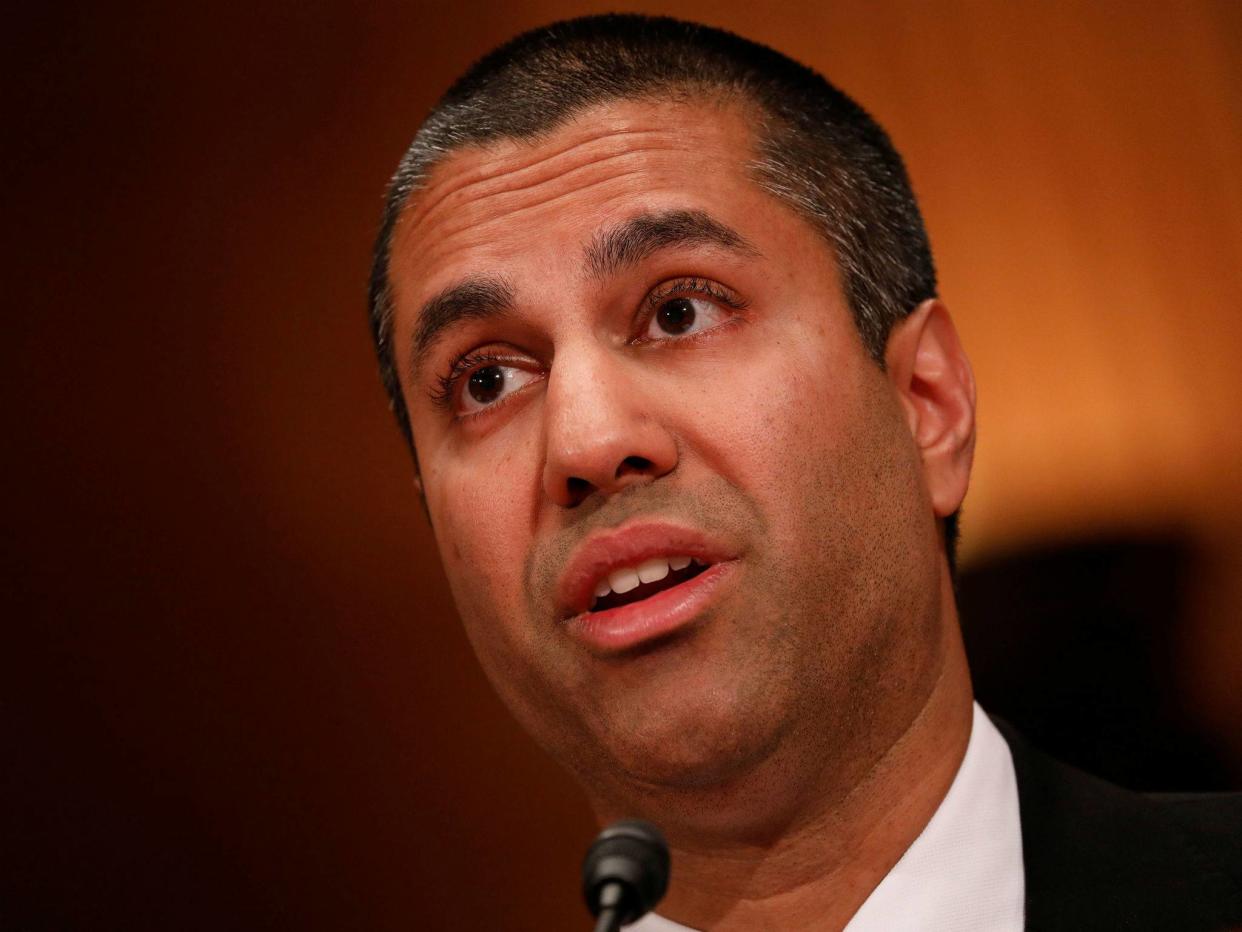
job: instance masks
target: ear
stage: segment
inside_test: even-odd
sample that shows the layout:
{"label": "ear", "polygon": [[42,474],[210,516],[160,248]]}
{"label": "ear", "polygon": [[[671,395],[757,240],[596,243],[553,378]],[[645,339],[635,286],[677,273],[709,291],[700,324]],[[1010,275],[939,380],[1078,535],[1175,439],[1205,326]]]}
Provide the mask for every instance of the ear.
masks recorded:
{"label": "ear", "polygon": [[936,298],[922,302],[909,316],[893,327],[885,350],[886,371],[904,407],[912,437],[921,454],[926,482],[936,517],[947,517],[959,508],[967,490],[974,452],[976,390],[972,371],[946,307]]}

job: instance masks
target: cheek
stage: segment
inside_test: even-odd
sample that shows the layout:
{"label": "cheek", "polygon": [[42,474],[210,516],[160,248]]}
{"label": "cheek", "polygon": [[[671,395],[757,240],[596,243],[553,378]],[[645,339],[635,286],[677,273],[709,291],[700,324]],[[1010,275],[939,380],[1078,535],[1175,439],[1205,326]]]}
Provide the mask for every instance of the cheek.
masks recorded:
{"label": "cheek", "polygon": [[523,519],[522,503],[513,468],[467,468],[460,465],[439,471],[428,480],[428,501],[443,565],[464,620],[469,626],[477,616],[510,615],[520,599],[522,570],[529,543],[529,526]]}
{"label": "cheek", "polygon": [[811,480],[840,459],[852,441],[851,408],[858,405],[859,384],[857,371],[822,348],[822,336],[818,342],[787,337],[778,341],[750,341],[743,361],[737,363],[727,377],[716,379],[696,394],[698,424],[687,427],[697,436],[692,446],[702,451],[711,468],[748,494],[772,504],[796,501]]}
{"label": "cheek", "polygon": [[521,575],[527,541],[513,517],[511,497],[506,497],[494,472],[480,476],[458,468],[439,486],[435,501],[428,499],[443,565],[465,634],[473,646],[478,661],[506,703],[514,707],[514,682],[526,674],[515,665],[528,651],[522,640],[530,635],[522,621]]}

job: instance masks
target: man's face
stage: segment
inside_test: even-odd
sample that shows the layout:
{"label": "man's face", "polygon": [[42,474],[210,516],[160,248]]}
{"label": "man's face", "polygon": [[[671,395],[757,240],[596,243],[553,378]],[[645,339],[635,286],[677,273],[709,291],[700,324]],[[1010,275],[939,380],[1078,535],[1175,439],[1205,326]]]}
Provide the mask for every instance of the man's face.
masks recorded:
{"label": "man's face", "polygon": [[458,152],[440,164],[401,220],[392,257],[397,359],[417,446],[423,486],[440,553],[469,637],[497,691],[536,738],[604,796],[625,799],[636,786],[710,786],[777,758],[814,767],[892,708],[916,707],[933,676],[928,645],[938,637],[936,531],[914,443],[892,385],[864,349],[850,315],[832,252],[808,223],[749,177],[754,141],[738,110],[706,103],[624,102],[588,111],[545,138]]}

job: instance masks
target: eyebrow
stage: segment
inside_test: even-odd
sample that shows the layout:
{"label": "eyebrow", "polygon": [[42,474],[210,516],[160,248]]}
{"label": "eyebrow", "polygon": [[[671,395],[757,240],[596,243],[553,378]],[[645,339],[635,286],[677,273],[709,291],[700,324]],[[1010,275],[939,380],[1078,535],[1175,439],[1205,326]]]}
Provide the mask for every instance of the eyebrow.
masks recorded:
{"label": "eyebrow", "polygon": [[424,304],[417,318],[418,322],[413,337],[413,368],[416,373],[421,367],[427,355],[439,338],[450,328],[468,320],[483,320],[502,316],[512,311],[515,305],[514,289],[503,278],[492,276],[472,276],[445,289]]}
{"label": "eyebrow", "polygon": [[[584,263],[589,275],[596,280],[615,275],[666,248],[689,245],[710,245],[748,256],[760,256],[759,250],[741,234],[701,210],[674,210],[657,213],[645,213],[596,234],[584,250]],[[515,291],[505,278],[476,274],[448,287],[424,303],[419,313],[413,339],[413,373],[419,372],[431,350],[447,330],[464,322],[500,317],[513,311],[516,305]]]}
{"label": "eyebrow", "polygon": [[584,263],[591,277],[598,279],[609,277],[648,258],[657,251],[675,246],[696,245],[710,245],[750,256],[760,256],[760,251],[741,234],[701,210],[674,210],[658,213],[645,213],[597,234],[585,248]]}

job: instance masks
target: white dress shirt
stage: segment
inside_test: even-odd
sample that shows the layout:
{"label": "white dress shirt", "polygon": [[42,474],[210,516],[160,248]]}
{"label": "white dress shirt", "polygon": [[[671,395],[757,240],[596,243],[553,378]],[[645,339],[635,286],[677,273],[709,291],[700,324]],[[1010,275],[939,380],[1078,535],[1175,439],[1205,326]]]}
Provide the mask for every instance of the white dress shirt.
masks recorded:
{"label": "white dress shirt", "polygon": [[[898,930],[938,932],[1022,932],[1025,888],[1018,795],[1012,756],[1002,736],[976,702],[967,750],[948,792],[926,826],[845,927],[847,932],[894,932]],[[630,932],[695,932],[687,927],[651,913],[626,929]]]}

